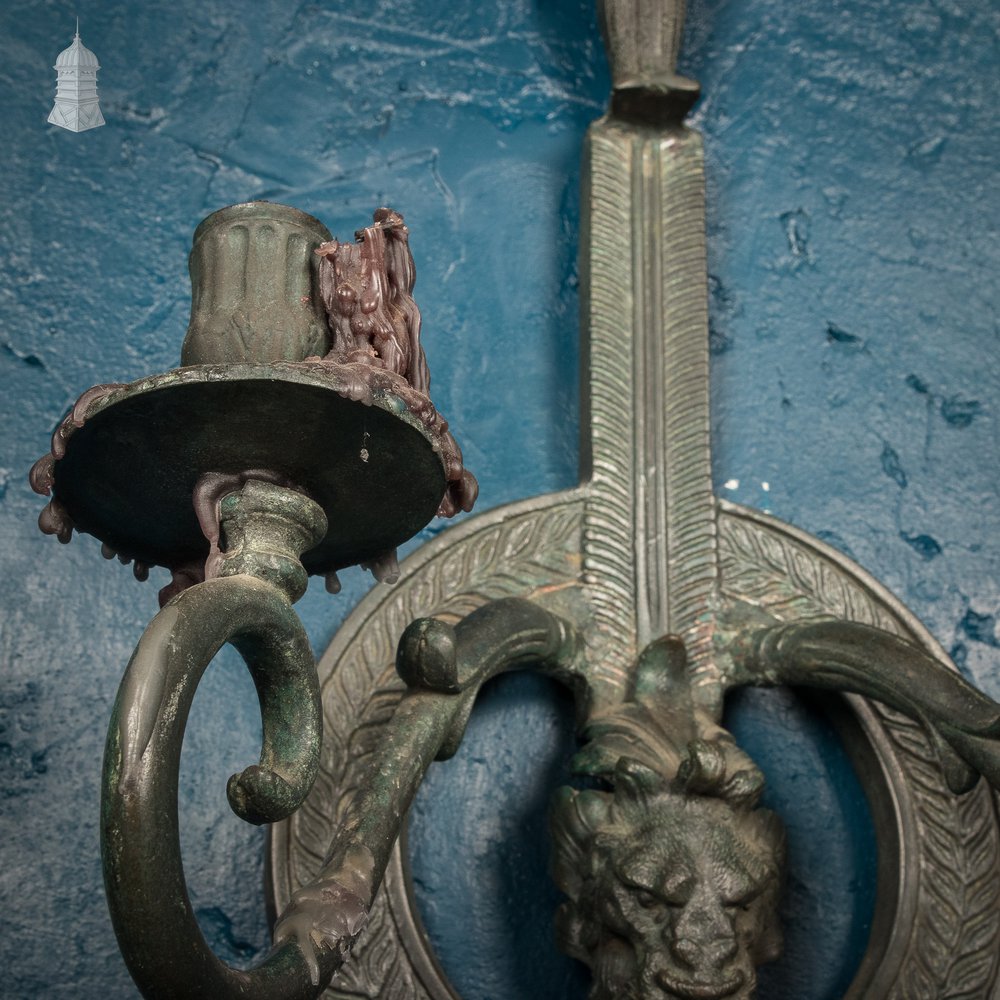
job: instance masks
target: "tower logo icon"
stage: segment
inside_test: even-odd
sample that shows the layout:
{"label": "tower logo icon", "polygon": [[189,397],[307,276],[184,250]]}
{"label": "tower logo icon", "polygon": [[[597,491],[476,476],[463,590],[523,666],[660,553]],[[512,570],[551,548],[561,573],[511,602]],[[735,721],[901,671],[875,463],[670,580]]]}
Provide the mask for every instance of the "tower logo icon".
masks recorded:
{"label": "tower logo icon", "polygon": [[100,68],[97,56],[83,45],[79,32],[79,19],[77,19],[77,28],[72,44],[58,55],[54,68],[57,73],[57,90],[54,105],[47,119],[49,123],[77,132],[105,125],[105,121],[99,106],[97,87],[97,72]]}

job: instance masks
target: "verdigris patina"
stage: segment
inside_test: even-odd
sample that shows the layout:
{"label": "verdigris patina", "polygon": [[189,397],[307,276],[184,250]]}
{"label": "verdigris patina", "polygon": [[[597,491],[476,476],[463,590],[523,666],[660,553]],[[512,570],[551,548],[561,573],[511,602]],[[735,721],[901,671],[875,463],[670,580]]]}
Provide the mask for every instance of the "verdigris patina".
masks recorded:
{"label": "verdigris patina", "polygon": [[[267,202],[250,202],[218,210],[197,226],[191,251],[192,313],[182,352],[183,367],[126,384],[97,385],[83,393],[53,434],[50,452],[37,461],[29,474],[33,490],[52,497],[39,518],[40,529],[68,543],[75,529],[101,539],[106,557],[133,563],[137,579],[145,580],[150,565],[165,565],[174,576],[161,601],[210,575],[218,547],[218,505],[225,493],[254,477],[293,487],[316,499],[327,514],[329,533],[303,557],[309,574],[325,575],[330,591],[338,591],[337,569],[359,563],[390,582],[398,572],[394,550],[438,513],[446,517],[472,509],[479,489],[446,422],[428,397],[430,378],[419,340],[420,314],[410,294],[415,278],[403,217],[384,208],[348,254],[373,285],[368,298],[346,280],[329,291],[335,303],[360,293],[362,300],[347,322],[362,325],[354,345],[343,340],[339,313],[324,314],[320,293],[323,261],[317,251],[330,246],[327,227],[297,209]],[[406,342],[405,365],[392,346]],[[355,485],[349,492],[341,487],[346,475]]]}

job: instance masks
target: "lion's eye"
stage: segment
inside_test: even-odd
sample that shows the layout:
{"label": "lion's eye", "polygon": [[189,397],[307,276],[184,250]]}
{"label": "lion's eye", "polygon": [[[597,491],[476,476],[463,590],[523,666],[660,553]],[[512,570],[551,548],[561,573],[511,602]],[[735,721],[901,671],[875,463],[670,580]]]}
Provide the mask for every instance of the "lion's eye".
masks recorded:
{"label": "lion's eye", "polygon": [[725,905],[729,908],[736,909],[746,912],[750,911],[760,894],[759,890],[752,891],[730,901],[726,901]]}
{"label": "lion's eye", "polygon": [[640,906],[646,909],[652,909],[662,904],[657,896],[651,892],[644,890],[639,890],[636,894],[636,898]]}

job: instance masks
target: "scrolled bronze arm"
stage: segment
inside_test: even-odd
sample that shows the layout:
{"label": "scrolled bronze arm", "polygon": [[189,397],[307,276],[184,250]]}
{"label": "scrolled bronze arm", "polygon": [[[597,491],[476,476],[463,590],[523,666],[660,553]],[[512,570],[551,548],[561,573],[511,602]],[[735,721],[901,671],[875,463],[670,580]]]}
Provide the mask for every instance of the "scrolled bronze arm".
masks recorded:
{"label": "scrolled bronze arm", "polygon": [[[211,580],[183,592],[161,611],[146,630],[130,662],[113,712],[105,754],[102,830],[106,888],[114,926],[131,973],[147,997],[263,996],[245,975],[224,965],[210,951],[199,929],[187,894],[178,841],[177,791],[182,740],[190,706],[204,670],[223,643],[232,641],[247,662],[260,698],[264,737],[260,763],[231,778],[227,790],[231,805],[242,818],[258,823],[280,820],[299,806],[311,787],[318,760],[321,721],[316,676],[307,637],[284,596],[274,586],[247,576]],[[291,985],[307,978],[291,953],[274,961]],[[292,986],[285,996],[304,995],[299,987]]]}
{"label": "scrolled bronze arm", "polygon": [[240,651],[251,672],[260,698],[264,736],[260,762],[229,780],[228,795],[235,812],[252,823],[272,822],[291,814],[305,798],[315,777],[321,736],[321,709],[314,662],[306,635],[290,604],[299,592],[294,558],[314,537],[301,523],[316,515],[310,500],[274,485],[252,481],[223,506],[230,547],[222,564],[222,575],[185,590],[162,608],[139,642],[120,688],[107,741],[102,817],[103,852],[109,905],[122,952],[137,984],[146,998],[293,1000],[318,996],[347,957],[364,924],[413,796],[432,761],[456,752],[481,684],[500,672],[529,664],[569,680],[577,653],[577,638],[566,623],[524,599],[505,599],[482,607],[454,626],[431,618],[414,621],[399,643],[398,670],[410,686],[385,730],[381,747],[332,841],[327,863],[313,882],[297,891],[275,928],[275,947],[257,966],[244,972],[226,965],[212,952],[199,929],[187,892],[180,852],[177,801],[180,754],[187,717],[200,678],[220,647],[229,641]]}
{"label": "scrolled bronze arm", "polygon": [[922,723],[936,746],[950,789],[958,794],[972,789],[982,774],[995,788],[1000,788],[1000,705],[972,686],[959,674],[921,648],[882,629],[854,622],[822,620],[772,626],[748,633],[731,647],[738,683],[766,686],[783,684],[853,693],[876,699]]}
{"label": "scrolled bronze arm", "polygon": [[571,625],[527,600],[509,597],[480,607],[455,626],[432,618],[418,619],[405,630],[397,653],[397,670],[410,687],[383,732],[381,744],[333,840],[327,864],[313,882],[295,892],[275,928],[276,944],[295,939],[308,959],[315,984],[326,983],[346,956],[345,939],[361,930],[411,802],[431,762],[448,758],[457,751],[479,690],[492,676],[527,665],[573,684],[580,644]]}
{"label": "scrolled bronze arm", "polygon": [[294,491],[253,480],[223,501],[222,512],[230,549],[218,576],[177,594],[153,619],[140,641],[126,670],[112,715],[106,747],[102,801],[102,846],[106,889],[115,930],[128,967],[145,996],[161,998],[307,996],[310,976],[296,949],[283,949],[271,957],[263,974],[254,976],[229,968],[212,953],[200,931],[187,892],[180,852],[177,807],[178,776],[185,725],[198,683],[215,654],[228,641],[240,651],[253,677],[261,707],[263,734],[260,762],[231,777],[226,790],[233,810],[250,823],[274,822],[289,815],[303,802],[313,783],[319,759],[322,719],[317,676],[309,641],[290,603],[304,590],[298,555],[326,531],[326,521],[316,504]]}

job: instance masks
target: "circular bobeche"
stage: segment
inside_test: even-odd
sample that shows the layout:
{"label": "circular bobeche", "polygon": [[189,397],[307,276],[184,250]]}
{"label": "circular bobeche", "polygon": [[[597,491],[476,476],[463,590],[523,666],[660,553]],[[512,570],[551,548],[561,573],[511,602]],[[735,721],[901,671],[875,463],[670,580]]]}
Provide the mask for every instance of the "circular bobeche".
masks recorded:
{"label": "circular bobeche", "polygon": [[445,473],[434,436],[393,394],[374,392],[369,403],[348,397],[349,388],[333,374],[288,364],[184,367],[116,389],[89,408],[85,422],[70,435],[64,456],[55,464],[54,495],[66,508],[78,530],[95,536],[120,554],[141,562],[175,568],[205,557],[209,550],[191,502],[196,484],[205,473],[239,474],[264,469],[304,492],[322,506],[330,525],[324,541],[301,558],[308,572],[318,575],[374,558],[412,537],[434,517],[446,487]]}

